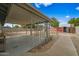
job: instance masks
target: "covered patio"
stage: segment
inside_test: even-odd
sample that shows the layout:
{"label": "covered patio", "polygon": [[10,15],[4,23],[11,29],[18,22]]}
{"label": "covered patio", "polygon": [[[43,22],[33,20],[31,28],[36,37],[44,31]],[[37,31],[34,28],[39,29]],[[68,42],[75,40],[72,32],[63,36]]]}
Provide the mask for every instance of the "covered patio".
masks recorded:
{"label": "covered patio", "polygon": [[[19,54],[19,53],[24,51],[28,51],[33,48],[41,44],[45,43],[49,41],[50,33],[49,28],[50,28],[49,24],[50,26],[49,21],[50,19],[35,9],[30,5],[32,4],[12,4],[6,5],[8,4],[3,4],[1,5],[6,7],[7,8],[8,6],[8,10],[6,11],[7,13],[4,13],[3,17],[5,14],[7,15],[5,17],[0,19],[1,21],[1,32],[2,36],[1,37],[3,37],[3,38],[4,39],[0,38],[0,41],[4,40],[3,41],[3,47],[0,43],[0,51],[6,50],[4,51],[8,52],[11,56],[12,54],[16,55]],[[4,24],[6,23],[19,24],[19,25],[24,26],[26,27],[22,28],[24,27],[16,28],[4,28]],[[0,10],[5,10],[5,8],[0,6],[1,9]],[[10,35],[13,33],[15,33],[14,35]],[[7,37],[5,39],[3,36]],[[8,33],[9,35],[6,34]]]}

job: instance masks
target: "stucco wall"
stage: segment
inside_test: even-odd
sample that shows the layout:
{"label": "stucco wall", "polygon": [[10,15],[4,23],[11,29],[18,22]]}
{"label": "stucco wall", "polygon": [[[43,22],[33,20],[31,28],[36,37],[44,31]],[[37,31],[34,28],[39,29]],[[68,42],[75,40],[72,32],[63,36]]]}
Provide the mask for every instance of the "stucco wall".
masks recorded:
{"label": "stucco wall", "polygon": [[79,27],[76,27],[76,34],[79,34]]}

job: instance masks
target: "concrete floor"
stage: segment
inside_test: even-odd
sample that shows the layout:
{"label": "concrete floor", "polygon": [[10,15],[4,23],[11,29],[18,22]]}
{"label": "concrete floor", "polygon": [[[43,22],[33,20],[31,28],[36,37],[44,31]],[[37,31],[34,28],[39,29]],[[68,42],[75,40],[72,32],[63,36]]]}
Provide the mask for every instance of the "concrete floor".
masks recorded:
{"label": "concrete floor", "polygon": [[39,38],[41,37],[37,37],[35,38],[36,37],[31,37],[24,35],[13,37],[9,38],[8,36],[8,39],[6,43],[7,43],[6,52],[4,53],[0,53],[0,55],[16,55],[29,56],[29,55],[36,56],[40,55],[41,56],[78,56],[79,54],[79,36],[75,34],[63,33],[58,33],[57,35],[59,36],[54,35],[56,36],[56,40],[50,49],[49,49],[45,52],[40,53],[36,53],[26,52],[28,51],[34,47],[38,45],[46,39],[41,38],[43,39],[40,40]]}
{"label": "concrete floor", "polygon": [[[20,55],[26,55],[39,56],[78,56],[79,54],[79,37],[75,34],[63,33],[59,33],[58,36],[58,38],[55,42],[50,49],[45,52],[39,53],[28,53],[30,52],[26,53]],[[73,39],[73,37],[74,37],[74,38]]]}
{"label": "concrete floor", "polygon": [[36,37],[32,36],[26,36],[26,34],[19,34],[21,35],[12,36],[8,37],[10,36],[7,37],[6,42],[6,52],[4,53],[0,53],[0,55],[15,55],[15,56],[20,54],[21,53],[26,52],[24,51],[28,51],[33,48],[37,46],[43,42],[45,41],[44,37],[40,39],[39,38],[41,37],[37,36]]}

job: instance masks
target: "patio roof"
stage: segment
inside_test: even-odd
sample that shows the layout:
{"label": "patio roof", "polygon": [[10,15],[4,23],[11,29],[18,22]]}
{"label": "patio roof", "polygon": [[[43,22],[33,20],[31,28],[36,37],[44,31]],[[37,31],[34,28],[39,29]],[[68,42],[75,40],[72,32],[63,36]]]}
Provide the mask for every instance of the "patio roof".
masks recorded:
{"label": "patio roof", "polygon": [[18,4],[11,4],[11,6],[8,14],[6,18],[6,21],[4,22],[8,23],[21,24],[25,24],[38,23],[46,21],[47,21],[51,20],[49,18],[38,11],[30,5],[28,4],[22,4],[18,3],[20,4],[16,3]]}

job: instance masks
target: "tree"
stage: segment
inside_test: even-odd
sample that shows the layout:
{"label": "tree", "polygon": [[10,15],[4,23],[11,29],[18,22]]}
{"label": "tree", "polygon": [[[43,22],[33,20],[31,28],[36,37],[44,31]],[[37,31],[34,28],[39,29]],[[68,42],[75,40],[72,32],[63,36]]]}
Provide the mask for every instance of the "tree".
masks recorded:
{"label": "tree", "polygon": [[74,24],[74,26],[79,26],[79,18],[72,18],[67,22],[70,24]]}
{"label": "tree", "polygon": [[75,18],[71,18],[68,22],[70,24],[75,24]]}
{"label": "tree", "polygon": [[50,22],[51,26],[55,27],[59,27],[59,21],[54,17],[50,19],[52,20]]}
{"label": "tree", "polygon": [[76,18],[75,23],[76,23],[75,26],[79,26],[79,18]]}

